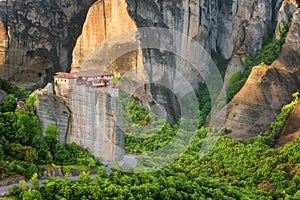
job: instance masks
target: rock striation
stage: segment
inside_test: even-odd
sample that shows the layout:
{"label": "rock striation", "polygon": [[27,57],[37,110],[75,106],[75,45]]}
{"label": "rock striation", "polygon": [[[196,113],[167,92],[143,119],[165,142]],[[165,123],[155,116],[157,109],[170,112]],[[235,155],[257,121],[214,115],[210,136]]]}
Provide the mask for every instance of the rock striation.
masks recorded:
{"label": "rock striation", "polygon": [[80,34],[88,9],[95,0],[77,1],[79,0],[69,0],[65,1],[61,0],[56,1],[46,0],[26,0],[18,1],[8,0],[0,2],[0,78],[12,81],[24,83],[31,83],[35,84],[39,81],[43,83],[51,80],[54,72],[70,70],[70,66],[72,58],[72,51],[77,39]]}
{"label": "rock striation", "polygon": [[[300,14],[297,10],[293,15],[292,24],[286,38],[286,42],[282,47],[278,60],[271,65],[273,66],[260,66],[254,67],[248,79],[242,88],[232,100],[223,110],[227,111],[224,127],[231,131],[230,136],[239,140],[245,140],[252,136],[257,135],[260,131],[264,131],[280,112],[282,106],[290,102],[292,98],[292,94],[299,89],[300,79],[300,58],[299,44],[300,38]],[[212,114],[217,115],[218,111]]]}
{"label": "rock striation", "polygon": [[86,85],[76,85],[69,89],[69,93],[65,93],[62,97],[57,89],[56,94],[45,92],[40,92],[37,105],[37,114],[41,123],[41,127],[44,133],[46,127],[50,124],[54,124],[58,127],[59,139],[61,143],[70,143],[74,142],[79,145],[90,150],[93,155],[104,160],[104,161],[109,162],[120,159],[123,155],[124,138],[123,134],[121,106],[118,100],[110,91],[110,89],[100,88],[96,89]]}
{"label": "rock striation", "polygon": [[[81,35],[77,38],[76,44],[73,51],[72,64],[73,67],[80,66],[85,59],[102,43],[106,40],[114,36],[125,32],[132,31],[137,29],[136,25],[133,19],[129,15],[126,8],[127,6],[125,0],[98,0],[91,6],[88,12],[82,31]],[[130,66],[136,66],[136,59],[140,56],[135,54],[139,52],[132,52],[131,55],[127,55],[128,59],[124,58],[124,63],[117,63],[123,67]],[[110,51],[110,49],[105,49],[105,51]],[[135,58],[130,61],[130,57]],[[119,71],[120,71],[125,70],[120,68]]]}
{"label": "rock striation", "polygon": [[[201,0],[192,0],[176,1],[172,0],[160,1],[142,0],[138,1],[134,0],[125,0],[128,4],[128,12],[135,21],[138,28],[145,27],[161,27],[182,33],[183,37],[178,37],[174,36],[170,42],[178,52],[182,52],[182,54],[191,54],[187,50],[191,49],[191,42],[187,41],[185,37],[191,38],[200,43],[221,69],[225,60],[230,64],[225,67],[228,74],[243,69],[241,58],[246,54],[255,55],[262,45],[262,38],[268,28],[276,24],[275,19],[280,5],[274,1],[245,1],[233,0],[227,1],[211,0],[207,1]],[[197,88],[198,82],[203,81],[203,75],[193,69],[189,62],[171,53],[160,50],[149,50],[143,52],[144,60],[144,66],[150,79],[156,76],[156,71],[163,71],[163,66],[167,66],[184,75],[190,82],[193,87]],[[174,95],[164,88],[158,87],[151,87],[151,93],[155,100],[166,107],[169,116],[174,116],[168,121],[175,121],[180,117],[180,113],[177,108],[178,104],[168,103],[176,101]],[[166,82],[171,84],[176,82],[172,75],[168,75],[160,77]]]}
{"label": "rock striation", "polygon": [[[227,113],[225,119],[224,127],[232,131],[230,136],[240,140],[244,140],[264,130],[280,111],[280,107],[290,101],[292,93],[298,88],[299,80],[299,40],[299,16],[297,0],[255,0],[251,1],[233,0],[117,0],[87,0],[49,1],[34,0],[0,1],[0,77],[14,81],[20,81],[31,80],[35,83],[45,78],[49,80],[56,71],[69,71],[72,66],[80,65],[84,68],[109,68],[124,75],[129,70],[138,69],[135,75],[129,77],[132,89],[137,82],[142,88],[136,97],[147,96],[143,101],[153,98],[151,102],[163,105],[171,122],[176,122],[181,115],[178,103],[172,90],[153,84],[143,87],[144,82],[150,82],[155,79],[175,89],[177,77],[172,73],[167,73],[165,68],[170,68],[184,76],[194,88],[206,77],[201,72],[197,72],[187,60],[171,52],[160,49],[144,49],[140,51],[129,52],[111,62],[111,54],[115,54],[120,49],[126,48],[122,44],[123,40],[116,39],[99,46],[100,43],[119,33],[144,27],[158,27],[170,29],[171,38],[161,38],[166,43],[172,44],[175,50],[182,54],[200,56],[195,52],[188,51],[194,43],[188,41],[185,37],[191,38],[200,43],[216,63],[218,67],[226,70],[225,81],[228,75],[237,70],[243,70],[241,59],[247,54],[253,57],[262,45],[263,36],[267,30],[274,28],[277,38],[280,34],[279,27],[293,17],[293,22],[277,62],[267,67],[255,67],[245,85],[232,101],[226,107]],[[88,141],[80,142],[78,138],[88,138],[92,132],[69,138],[67,133],[71,133],[75,126],[72,117],[78,107],[72,107],[79,97],[71,97],[76,92],[72,92],[66,97],[45,97],[45,101],[61,101],[65,102],[58,111],[53,107],[54,115],[64,109],[67,113],[60,115],[69,120],[67,128],[59,128],[66,134],[61,137],[61,141],[73,141],[78,140],[79,144],[88,145]],[[98,93],[94,93],[86,89],[78,88],[85,95],[104,95],[106,100],[111,97]],[[135,44],[137,37],[128,38],[127,45]],[[99,103],[98,98],[91,98],[92,105]],[[49,118],[49,123],[58,124],[57,120]],[[80,112],[90,112],[88,107],[84,107]],[[96,57],[99,59],[92,62],[84,62],[84,60],[92,60]],[[105,103],[101,103],[102,109],[107,110]],[[173,31],[179,31],[182,35],[176,35]],[[141,40],[141,47],[145,43]],[[208,68],[207,73],[212,73]],[[45,103],[44,109],[48,110]]]}

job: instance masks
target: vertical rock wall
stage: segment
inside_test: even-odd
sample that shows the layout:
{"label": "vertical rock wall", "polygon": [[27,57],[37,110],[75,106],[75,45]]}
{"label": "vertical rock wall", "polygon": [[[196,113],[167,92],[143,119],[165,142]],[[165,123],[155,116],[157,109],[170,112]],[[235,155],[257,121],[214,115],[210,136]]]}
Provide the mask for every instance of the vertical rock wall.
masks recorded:
{"label": "vertical rock wall", "polygon": [[123,155],[124,140],[121,107],[117,97],[115,97],[111,94],[111,90],[103,88],[97,89],[84,85],[76,85],[69,90],[70,96],[66,95],[62,96],[58,96],[50,93],[44,93],[40,94],[37,106],[37,114],[41,123],[41,127],[44,132],[49,123],[57,126],[61,143],[70,143],[74,142],[81,146],[90,150],[93,155],[104,160],[109,162],[120,159]]}
{"label": "vertical rock wall", "polygon": [[[73,51],[72,67],[80,66],[85,59],[95,50],[100,51],[99,54],[106,54],[106,52],[114,53],[113,52],[114,45],[118,45],[118,41],[113,41],[114,43],[107,44],[106,48],[101,50],[97,49],[97,47],[105,42],[105,40],[122,33],[133,31],[137,29],[135,22],[129,15],[127,11],[127,6],[125,0],[97,0],[91,7],[88,12],[86,20],[83,27],[82,32],[77,41]],[[115,62],[111,63],[110,69],[120,73],[124,73],[128,70],[141,64],[142,56],[141,51],[137,50],[131,52],[127,52],[127,54],[119,57]],[[100,62],[95,64],[97,66],[87,66],[83,65],[83,67],[94,68],[102,67],[103,68],[109,68],[109,66],[102,66],[101,60]],[[129,37],[127,42],[131,42]]]}
{"label": "vertical rock wall", "polygon": [[82,86],[78,86],[74,88],[69,100],[68,98],[70,109],[72,112],[72,117],[70,127],[70,132],[67,134],[66,139],[67,143],[74,142],[81,146],[89,149],[95,156],[100,157],[106,161],[112,161],[121,158],[124,144],[122,121],[119,119],[122,119],[120,111],[120,106],[118,98],[112,96],[108,88],[100,88],[96,89],[91,87]]}

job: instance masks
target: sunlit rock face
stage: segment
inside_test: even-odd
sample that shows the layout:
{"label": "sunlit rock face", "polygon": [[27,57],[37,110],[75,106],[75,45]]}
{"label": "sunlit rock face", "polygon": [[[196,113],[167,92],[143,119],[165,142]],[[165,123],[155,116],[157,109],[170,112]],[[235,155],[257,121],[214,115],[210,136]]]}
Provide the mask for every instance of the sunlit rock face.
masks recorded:
{"label": "sunlit rock face", "polygon": [[[37,114],[41,123],[41,127],[44,133],[46,128],[49,124],[53,124],[58,127],[59,139],[61,143],[70,143],[74,142],[79,145],[90,150],[93,155],[108,162],[121,159],[123,155],[124,140],[122,119],[121,106],[117,97],[113,95],[112,88],[92,88],[91,86],[83,85],[74,85],[74,87],[70,87],[68,93],[66,87],[62,88],[56,87],[56,95],[48,92],[40,92],[37,107]],[[60,93],[60,89],[64,89],[64,93]]]}
{"label": "sunlit rock face", "polygon": [[92,5],[89,10],[83,27],[82,32],[77,41],[73,51],[72,70],[78,66],[83,70],[90,69],[99,69],[108,71],[112,71],[116,74],[121,74],[123,82],[122,86],[124,90],[133,92],[132,95],[136,97],[146,105],[150,102],[152,98],[150,92],[145,90],[144,84],[148,82],[149,78],[145,72],[144,67],[142,62],[143,56],[139,40],[137,38],[137,29],[136,22],[129,15],[127,11],[127,4],[125,0],[99,0]]}
{"label": "sunlit rock face", "polygon": [[73,48],[80,33],[89,7],[95,0],[78,1],[80,0],[70,0],[66,1],[60,0],[56,1],[48,0],[19,0],[15,1],[9,0],[0,2],[0,78],[21,83],[34,84],[51,80],[55,71],[66,71],[70,69],[72,53]]}
{"label": "sunlit rock face", "polygon": [[[281,111],[281,107],[289,103],[292,99],[292,94],[299,89],[300,79],[300,30],[300,13],[297,11],[293,14],[292,23],[286,38],[285,43],[282,47],[278,60],[274,62],[271,66],[260,66],[254,67],[248,79],[243,87],[225,108],[227,111],[226,119],[223,127],[231,131],[230,136],[236,139],[244,141],[250,137],[256,135],[265,130]],[[288,128],[286,127],[282,135],[286,135]],[[297,130],[293,124],[293,129],[290,133]],[[293,123],[293,119],[288,120],[292,125]],[[295,116],[297,116],[297,112],[295,110]],[[216,111],[213,115],[218,115]]]}
{"label": "sunlit rock face", "polygon": [[[76,44],[73,51],[72,67],[80,66],[90,53],[91,53],[102,43],[107,39],[124,32],[132,31],[137,29],[136,25],[133,19],[129,15],[127,11],[127,6],[125,0],[97,0],[91,7],[88,12],[81,34],[77,40]],[[132,66],[136,65],[135,60],[130,62],[129,60],[123,62],[125,63],[119,63],[119,65],[123,65],[123,67]],[[127,57],[133,56],[136,60],[137,55],[133,51],[132,55],[127,55]],[[107,50],[105,51],[110,51],[109,47]]]}

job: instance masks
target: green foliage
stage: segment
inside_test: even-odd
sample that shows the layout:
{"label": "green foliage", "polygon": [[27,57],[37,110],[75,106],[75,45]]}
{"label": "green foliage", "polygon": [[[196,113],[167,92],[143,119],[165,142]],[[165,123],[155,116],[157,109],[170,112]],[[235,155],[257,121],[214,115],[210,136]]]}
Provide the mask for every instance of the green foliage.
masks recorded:
{"label": "green foliage", "polygon": [[27,189],[29,190],[25,191],[24,192],[21,196],[22,196],[22,200],[43,200],[43,198],[40,192],[36,190]]}
{"label": "green foliage", "polygon": [[22,192],[22,191],[21,187],[20,187],[16,185],[15,185],[10,189],[8,189],[9,196],[10,195],[12,195],[16,197],[19,197]]}
{"label": "green foliage", "polygon": [[[33,138],[32,142],[32,146],[36,149],[40,158],[48,160],[46,158],[48,152],[50,148],[49,149],[49,145],[44,137],[40,134],[36,134]],[[50,162],[52,162],[51,160]]]}
{"label": "green foliage", "polygon": [[199,83],[199,88],[196,94],[198,99],[200,114],[199,125],[200,127],[203,126],[206,121],[207,117],[210,112],[211,108],[211,97],[207,87],[205,83]]}
{"label": "green foliage", "polygon": [[119,80],[120,77],[116,75],[115,75],[113,79],[113,84],[116,85],[118,84]]}
{"label": "green foliage", "polygon": [[288,33],[290,27],[292,22],[291,18],[289,21],[290,22],[284,23],[286,24],[279,25],[280,36],[281,38],[285,38],[287,33]]}
{"label": "green foliage", "polygon": [[[137,137],[133,132],[125,134],[125,150],[129,152],[136,153],[144,153],[153,151],[163,147],[171,141],[174,136],[177,132],[178,128],[177,126],[172,126],[168,123],[162,124],[165,122],[161,122],[163,123],[158,127],[156,128],[160,129],[157,134],[151,135],[149,132],[148,134],[145,130],[145,135],[150,135],[147,137]],[[136,127],[138,126],[134,126],[133,130],[138,131],[139,134],[143,135],[143,129]]]}
{"label": "green foliage", "polygon": [[18,128],[16,132],[13,137],[15,142],[17,141],[22,144],[25,145],[29,145],[31,142],[34,136],[41,133],[39,125],[39,121],[37,117],[33,112],[29,112],[21,110],[16,110],[15,113],[17,119],[16,123]]}
{"label": "green foliage", "polygon": [[14,112],[16,108],[17,103],[16,102],[14,95],[10,94],[9,94],[6,100],[0,103],[0,112],[4,113],[7,112]]}
{"label": "green foliage", "polygon": [[23,175],[27,178],[31,178],[34,173],[39,173],[40,170],[39,169],[35,164],[30,162],[22,161],[21,161],[16,160],[9,164],[9,170]]}
{"label": "green foliage", "polygon": [[0,89],[5,91],[8,94],[13,94],[16,98],[20,99],[27,98],[31,92],[31,91],[26,90],[23,86],[19,85],[15,85],[8,82],[4,80],[1,80],[0,78]]}
{"label": "green foliage", "polygon": [[[65,145],[61,145],[58,140],[57,126],[49,125],[46,129],[46,133],[45,138],[41,133],[39,122],[35,113],[22,110],[15,110],[15,98],[10,94],[8,100],[2,103],[0,107],[0,155],[1,159],[0,166],[0,178],[5,178],[11,175],[18,174],[23,175],[29,179],[33,173],[39,173],[38,164],[50,164],[54,162],[58,164],[75,164],[79,162],[87,166],[93,167],[100,164],[99,162],[95,160],[89,152],[79,147],[75,144]],[[32,100],[36,98],[33,95],[31,100],[25,101],[30,104],[35,104]]]}
{"label": "green foliage", "polygon": [[29,181],[32,185],[34,189],[39,189],[40,185],[40,182],[38,178],[38,174],[36,173],[34,173],[32,177],[31,177]]}
{"label": "green foliage", "polygon": [[[201,128],[195,132],[195,137],[186,152],[179,157],[174,163],[160,170],[147,173],[126,173],[119,171],[113,170],[110,176],[106,175],[104,167],[100,168],[99,176],[91,180],[88,173],[83,173],[78,181],[71,182],[65,179],[61,180],[55,179],[50,180],[40,192],[44,199],[198,199],[228,199],[228,197],[236,199],[296,199],[299,197],[300,185],[300,158],[299,154],[300,148],[300,138],[282,147],[276,149],[272,148],[274,141],[273,136],[266,133],[252,138],[244,143],[231,139],[225,136],[221,136],[210,152],[204,157],[199,157],[203,150],[202,149],[203,142],[207,140],[209,135],[218,133],[218,131],[210,128]],[[160,148],[162,143],[169,140],[163,137],[170,135],[170,138],[177,131],[178,127],[173,127],[164,123],[162,134],[155,135],[152,139],[143,139],[141,143],[133,138],[129,141],[125,141],[125,146],[134,152],[146,152]],[[275,121],[285,121],[298,98],[298,94],[294,94],[294,99],[292,103],[283,107],[282,112]],[[65,147],[72,154],[78,154],[82,158],[87,158],[78,146],[74,144],[70,144]],[[20,192],[22,196],[27,195],[31,197],[32,190],[26,188]],[[15,168],[23,169],[17,161]],[[69,167],[62,170],[69,171]],[[222,132],[217,135],[224,135]],[[172,156],[172,151],[168,156]],[[162,161],[168,158],[162,158]],[[37,197],[41,196],[37,193]]]}
{"label": "green foliage", "polygon": [[228,76],[228,83],[227,94],[227,98],[228,100],[233,98],[235,94],[239,91],[242,86],[244,85],[243,75],[244,74],[240,71],[233,73]]}
{"label": "green foliage", "polygon": [[38,93],[36,90],[34,93],[27,98],[25,102],[26,106],[31,106],[36,107],[38,99]]}
{"label": "green foliage", "polygon": [[274,141],[278,139],[284,127],[286,121],[290,115],[290,113],[291,113],[298,102],[299,98],[299,92],[297,92],[293,94],[293,98],[294,98],[292,102],[282,107],[281,112],[278,116],[277,116],[275,121],[271,123],[267,130],[264,133],[264,135],[271,137]]}
{"label": "green foliage", "polygon": [[129,102],[127,106],[128,115],[131,120],[135,123],[141,124],[142,125],[146,125],[150,123],[151,121],[150,112],[146,109],[141,106],[137,101],[133,101],[135,102]]}

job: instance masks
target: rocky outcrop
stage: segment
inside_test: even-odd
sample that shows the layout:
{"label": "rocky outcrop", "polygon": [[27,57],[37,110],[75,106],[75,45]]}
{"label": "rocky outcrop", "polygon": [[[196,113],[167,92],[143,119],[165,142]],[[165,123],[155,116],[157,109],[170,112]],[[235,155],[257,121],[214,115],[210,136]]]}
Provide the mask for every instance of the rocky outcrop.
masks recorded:
{"label": "rocky outcrop", "polygon": [[55,177],[63,177],[64,175],[62,171],[61,167],[56,167],[52,169],[47,169],[42,171],[41,173],[41,177],[42,181],[44,178],[44,180],[49,178],[50,176]]}
{"label": "rocky outcrop", "polygon": [[[223,127],[230,131],[229,137],[244,141],[250,137],[255,136],[266,129],[271,122],[275,120],[276,116],[280,113],[281,107],[291,100],[291,94],[297,90],[297,84],[299,83],[299,79],[295,76],[293,72],[277,66],[258,66],[253,68],[251,73],[247,81],[241,90],[236,95],[228,105],[223,108],[227,113],[225,119],[225,123]],[[215,121],[216,122],[209,125],[213,126],[219,125],[219,121]],[[218,111],[211,114],[214,115],[218,115]]]}
{"label": "rocky outcrop", "polygon": [[[300,45],[300,14],[297,10],[293,15],[293,19],[291,27],[287,35],[285,44],[283,46],[277,62],[274,62],[272,66],[260,66],[254,67],[247,81],[243,87],[226,107],[227,113],[224,127],[231,131],[230,136],[239,140],[245,140],[250,137],[257,135],[260,131],[264,131],[271,122],[275,120],[276,116],[280,113],[281,107],[291,101],[291,95],[299,89],[300,79],[300,53],[299,49]],[[216,111],[213,115],[217,115]]]}
{"label": "rocky outcrop", "polygon": [[292,24],[286,37],[285,42],[285,43],[282,48],[281,52],[279,56],[278,61],[285,64],[286,68],[287,68],[295,72],[296,75],[299,76],[299,73],[296,73],[299,71],[300,61],[300,56],[299,58],[300,52],[300,14],[298,9],[293,15]]}
{"label": "rocky outcrop", "polygon": [[[1,75],[8,79],[19,81],[31,79],[35,82],[48,75],[48,79],[55,71],[69,71],[73,54],[73,66],[80,64],[83,68],[108,68],[124,74],[131,69],[138,69],[135,75],[128,78],[132,81],[129,85],[133,88],[136,83],[141,83],[139,98],[146,93],[150,93],[154,103],[159,103],[165,107],[169,121],[176,122],[181,115],[176,96],[172,91],[178,83],[174,73],[168,73],[165,68],[170,68],[187,78],[191,85],[196,88],[199,81],[203,81],[205,76],[193,68],[189,60],[183,59],[181,55],[195,55],[192,57],[201,57],[200,52],[192,52],[192,42],[188,41],[185,36],[193,39],[201,44],[212,58],[222,67],[224,61],[229,62],[225,78],[234,71],[243,70],[241,59],[245,54],[255,55],[262,45],[262,39],[268,27],[276,27],[276,34],[278,38],[280,24],[284,24],[292,15],[298,7],[295,0],[256,0],[252,1],[230,0],[186,0],[182,1],[168,0],[129,0],[96,1],[87,14],[89,7],[95,0],[83,1],[76,0],[60,1],[43,1],[39,0],[13,1],[0,1],[2,25],[0,22],[0,36],[3,40],[2,45],[3,63],[0,67]],[[299,50],[299,12],[293,15],[293,23],[281,52],[278,62],[266,68],[255,67],[252,72],[245,86],[227,107],[228,111],[225,120],[225,127],[232,131],[231,136],[238,139],[243,140],[263,130],[275,117],[279,112],[281,106],[287,103],[299,83],[298,67],[300,62]],[[67,136],[75,129],[82,131],[88,126],[97,127],[94,122],[84,121],[88,115],[81,116],[84,112],[89,113],[93,116],[99,112],[110,112],[104,102],[110,102],[110,97],[101,93],[94,93],[87,89],[76,88],[83,93],[87,94],[86,99],[94,104],[99,103],[96,96],[103,96],[101,104],[102,108],[93,107],[96,113],[92,112],[88,106],[79,104],[85,99],[78,100],[71,92],[68,97],[63,97],[64,104],[57,110],[52,102],[58,102],[62,100],[45,96],[45,101],[52,105],[55,112],[67,111],[60,116],[70,119],[68,127],[58,128],[66,134],[59,138],[63,141],[76,141],[81,144],[93,148],[89,134],[94,134],[92,129],[79,135]],[[143,49],[142,56],[140,51],[128,52],[112,60],[117,51],[136,44],[137,37],[127,38],[127,41],[115,39],[98,46],[102,41],[108,41],[109,37],[120,32],[149,26],[168,28],[171,37],[160,37],[165,43],[169,43],[180,55],[161,49]],[[171,87],[171,90],[160,85],[149,84],[145,88],[143,83],[155,79]],[[80,120],[85,122],[85,126],[73,123],[74,117],[78,115]],[[50,117],[47,123],[59,124],[57,120]],[[182,35],[174,34],[173,30],[182,33]],[[132,20],[128,16],[125,10],[127,2],[127,10]],[[82,34],[81,29],[87,15]],[[82,108],[80,114],[74,111]],[[141,39],[141,47],[145,44]],[[46,119],[46,114],[49,110],[43,114]],[[208,69],[204,72],[211,73]],[[48,110],[45,103],[44,109]],[[141,82],[135,80],[141,78]]]}
{"label": "rocky outcrop", "polygon": [[0,103],[6,100],[7,96],[7,93],[4,91],[0,89]]}
{"label": "rocky outcrop", "polygon": [[281,135],[283,136],[288,135],[294,133],[298,131],[300,131],[300,101],[298,101],[298,102],[285,124],[284,128]]}
{"label": "rocky outcrop", "polygon": [[[261,46],[262,37],[266,30],[267,26],[272,24],[272,14],[276,3],[268,1],[238,1],[240,0],[220,1],[213,0],[207,1],[202,0],[196,1],[173,1],[169,0],[165,1],[154,1],[144,0],[140,1],[130,0],[126,0],[128,4],[128,11],[136,22],[138,27],[154,26],[159,27],[166,27],[180,32],[200,42],[209,53],[214,52],[224,59],[231,59],[234,55],[247,53],[254,55]],[[179,41],[182,39],[178,37],[174,44],[182,43],[182,49],[188,45],[183,43],[186,41]]]}
{"label": "rocky outcrop", "polygon": [[0,76],[5,79],[18,82],[23,82],[35,84],[40,81],[42,82],[51,80],[54,72],[70,70],[71,61],[73,48],[80,33],[89,7],[95,0],[87,0],[83,1],[73,0],[64,1],[38,0],[34,0],[16,1],[9,0],[0,2],[0,51]]}
{"label": "rocky outcrop", "polygon": [[[6,53],[5,53],[7,49],[8,45],[8,38],[7,31],[5,25],[5,23],[1,21],[0,22],[0,63],[3,63],[5,61],[6,57]],[[0,4],[1,6],[1,1]]]}
{"label": "rocky outcrop", "polygon": [[[77,40],[76,44],[73,51],[72,67],[80,66],[90,53],[91,53],[103,42],[109,38],[119,34],[137,29],[136,25],[132,18],[128,15],[126,7],[127,7],[125,0],[98,0],[91,6],[88,12],[81,34]],[[132,54],[129,54],[119,60],[123,59],[123,61],[116,64],[113,66],[121,68],[117,71],[126,71],[127,66],[136,66],[137,58],[141,57],[141,55],[136,55],[139,51],[133,52],[127,52]],[[110,52],[110,48],[104,50]]]}
{"label": "rocky outcrop", "polygon": [[36,112],[40,122],[40,126],[43,133],[45,133],[46,128],[50,125],[52,124],[57,126],[59,135],[59,140],[63,143],[67,142],[66,141],[66,137],[65,137],[69,131],[69,124],[71,117],[71,113],[67,103],[63,97],[57,96],[52,93],[54,92],[47,92],[41,91],[38,95],[38,99]]}
{"label": "rocky outcrop", "polygon": [[[174,1],[172,0],[160,1],[140,0],[142,1],[130,0],[125,0],[128,4],[128,12],[136,22],[138,27],[162,27],[182,33],[185,36],[199,42],[219,65],[225,60],[231,60],[227,68],[227,74],[237,70],[243,69],[241,58],[246,54],[254,55],[261,48],[262,42],[262,38],[268,26],[275,24],[273,20],[274,16],[276,2],[264,0],[246,1],[233,0],[225,1],[209,0],[211,1],[197,0]],[[203,80],[203,75],[193,69],[189,62],[171,53],[159,50],[144,51],[143,56],[145,57],[144,66],[150,78],[156,76],[154,68],[163,71],[162,65],[170,67],[187,78],[193,87],[197,87],[198,82]],[[180,116],[177,105],[169,102],[176,102],[174,95],[167,90],[160,87],[151,87],[151,94],[160,104],[165,105],[169,115],[174,117],[169,121],[176,121]],[[191,49],[191,43],[184,37],[178,37],[174,36],[170,42],[179,53],[186,54],[191,54],[187,50]],[[171,84],[176,82],[174,78],[171,74],[169,77],[162,76],[163,80]],[[175,105],[175,107],[170,106]]]}
{"label": "rocky outcrop", "polygon": [[278,12],[277,19],[277,23],[275,33],[276,38],[279,39],[280,37],[280,26],[282,26],[290,21],[293,15],[296,11],[298,6],[297,2],[294,0],[290,0],[288,1],[284,1],[284,3],[282,3],[280,8]]}
{"label": "rocky outcrop", "polygon": [[105,161],[112,161],[120,159],[123,154],[124,137],[123,135],[121,106],[117,100],[110,92],[113,89],[109,90],[104,88],[97,89],[84,85],[77,85],[70,89],[68,95],[59,96],[59,91],[56,91],[57,96],[51,93],[40,93],[37,106],[37,112],[43,131],[49,124],[53,124],[58,127],[59,139],[62,143],[70,143],[74,142],[83,147],[89,149],[94,156],[101,158]]}
{"label": "rocky outcrop", "polygon": [[94,69],[96,68],[101,70],[112,71],[116,74],[122,75],[124,81],[122,87],[126,90],[131,90],[135,91],[133,95],[137,97],[146,105],[151,101],[151,96],[143,87],[139,88],[135,88],[136,85],[142,85],[148,80],[148,76],[145,73],[142,61],[143,57],[141,48],[135,33],[138,30],[135,22],[129,15],[127,11],[127,5],[125,0],[99,0],[91,6],[88,12],[86,20],[83,27],[82,32],[77,41],[73,51],[72,69],[79,66],[83,69]]}

